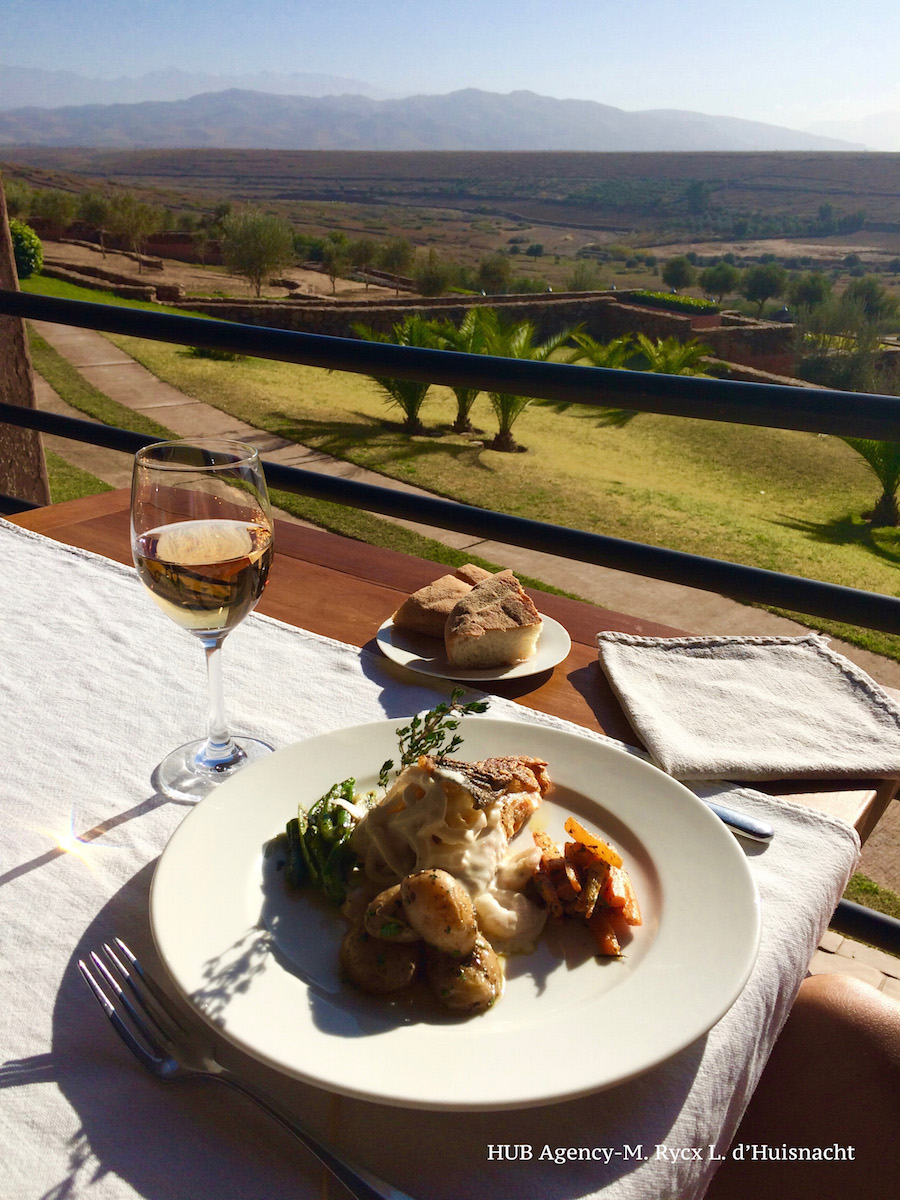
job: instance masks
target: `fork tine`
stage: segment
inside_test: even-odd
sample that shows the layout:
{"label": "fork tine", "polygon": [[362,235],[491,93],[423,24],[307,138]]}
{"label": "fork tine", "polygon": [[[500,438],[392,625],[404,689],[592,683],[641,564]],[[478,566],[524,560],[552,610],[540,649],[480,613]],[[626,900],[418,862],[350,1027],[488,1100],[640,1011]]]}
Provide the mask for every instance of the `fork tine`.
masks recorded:
{"label": "fork tine", "polygon": [[[107,942],[102,947],[107,957],[117,971],[120,978],[125,982],[134,998],[138,1003],[146,1020],[159,1035],[171,1043],[173,1037],[171,1027],[166,1010],[153,1008],[148,1004],[147,997],[135,976],[122,962]],[[126,994],[120,990],[118,994],[133,1020],[137,1023],[143,1020],[130,1003]]]}
{"label": "fork tine", "polygon": [[[182,1025],[182,1019],[170,1000],[154,979],[147,974],[137,958],[121,938],[115,937],[115,944],[126,958],[133,972],[139,979],[160,1009],[182,1034],[187,1035],[189,1031]],[[120,970],[139,1000],[143,1003],[145,999],[139,992],[130,973],[118,959],[108,945],[104,943],[104,949],[116,962]]]}
{"label": "fork tine", "polygon": [[159,1060],[139,1041],[119,1015],[114,1005],[83,960],[79,960],[78,965],[80,972],[118,1035],[135,1057],[149,1070],[153,1070]]}
{"label": "fork tine", "polygon": [[166,1050],[160,1043],[159,1035],[162,1031],[157,1026],[146,1006],[142,1005],[147,1018],[137,1009],[107,966],[97,952],[91,950],[90,957],[94,965],[112,989],[116,999],[127,1014],[136,1030],[156,1057],[160,1058],[166,1055]]}

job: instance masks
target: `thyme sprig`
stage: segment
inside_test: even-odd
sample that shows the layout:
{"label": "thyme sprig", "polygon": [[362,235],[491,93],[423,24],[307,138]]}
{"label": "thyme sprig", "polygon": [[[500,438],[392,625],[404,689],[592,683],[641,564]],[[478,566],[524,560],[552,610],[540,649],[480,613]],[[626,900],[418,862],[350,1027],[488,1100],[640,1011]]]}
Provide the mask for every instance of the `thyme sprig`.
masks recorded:
{"label": "thyme sprig", "polygon": [[[409,725],[397,730],[400,753],[400,766],[396,774],[425,754],[438,759],[451,754],[463,744],[462,736],[453,732],[459,727],[459,720],[462,716],[486,712],[489,701],[474,701],[459,703],[464,691],[460,688],[452,691],[450,702],[442,702],[427,712],[413,717]],[[394,765],[394,760],[386,760],[379,775],[379,785],[387,788]],[[450,734],[454,735],[446,742]]]}

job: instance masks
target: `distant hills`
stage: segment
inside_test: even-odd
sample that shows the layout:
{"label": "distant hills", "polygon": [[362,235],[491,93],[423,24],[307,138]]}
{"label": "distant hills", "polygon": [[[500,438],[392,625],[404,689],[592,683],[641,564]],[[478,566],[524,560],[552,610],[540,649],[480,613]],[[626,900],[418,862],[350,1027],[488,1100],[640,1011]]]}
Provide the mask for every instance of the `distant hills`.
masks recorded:
{"label": "distant hills", "polygon": [[[521,90],[504,95],[469,88],[447,94],[378,99],[357,93],[289,95],[236,87],[175,99],[128,102],[8,107],[0,113],[0,145],[71,146],[114,148],[246,148],[297,150],[690,152],[707,151],[841,151],[865,149],[858,143],[740,119],[674,110],[629,111],[589,101],[560,100]],[[0,108],[10,103],[9,67],[0,70]],[[329,77],[293,76],[295,87],[305,78],[327,88]]]}
{"label": "distant hills", "polygon": [[314,96],[349,94],[362,95],[377,99],[385,98],[390,94],[363,81],[340,76],[308,73],[281,74],[272,72],[215,74],[168,69],[133,77],[106,79],[87,78],[70,71],[12,67],[0,63],[0,110],[30,107],[52,108],[98,104],[124,104],[155,100],[170,101],[236,88],[274,94]]}
{"label": "distant hills", "polygon": [[870,148],[876,148],[880,151],[895,152],[900,151],[900,111],[886,111],[860,119],[820,122],[811,127],[811,131],[819,135],[861,142]]}

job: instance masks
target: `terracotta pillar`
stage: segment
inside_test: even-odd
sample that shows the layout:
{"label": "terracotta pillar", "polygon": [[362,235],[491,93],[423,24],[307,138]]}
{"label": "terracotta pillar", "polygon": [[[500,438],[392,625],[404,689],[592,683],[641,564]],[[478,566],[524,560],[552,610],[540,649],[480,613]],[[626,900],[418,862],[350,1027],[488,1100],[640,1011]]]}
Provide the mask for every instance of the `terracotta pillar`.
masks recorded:
{"label": "terracotta pillar", "polygon": [[[40,504],[49,504],[50,497],[46,466],[40,434],[36,431],[0,423],[0,493]],[[33,374],[24,321],[16,317],[0,315],[0,401],[26,407],[35,407]],[[3,187],[0,179],[0,289],[19,290]]]}

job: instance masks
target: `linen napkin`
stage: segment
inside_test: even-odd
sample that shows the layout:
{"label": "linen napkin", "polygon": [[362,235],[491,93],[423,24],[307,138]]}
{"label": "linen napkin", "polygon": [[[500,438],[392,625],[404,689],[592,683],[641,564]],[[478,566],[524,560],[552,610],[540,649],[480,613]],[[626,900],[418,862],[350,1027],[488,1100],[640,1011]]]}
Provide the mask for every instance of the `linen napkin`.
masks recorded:
{"label": "linen napkin", "polygon": [[656,765],[679,780],[728,779],[745,781],[796,778],[867,778],[900,776],[900,709],[880,686],[854,664],[828,647],[828,640],[816,634],[793,637],[759,636],[641,637],[603,631],[597,635],[600,662],[630,722]]}

